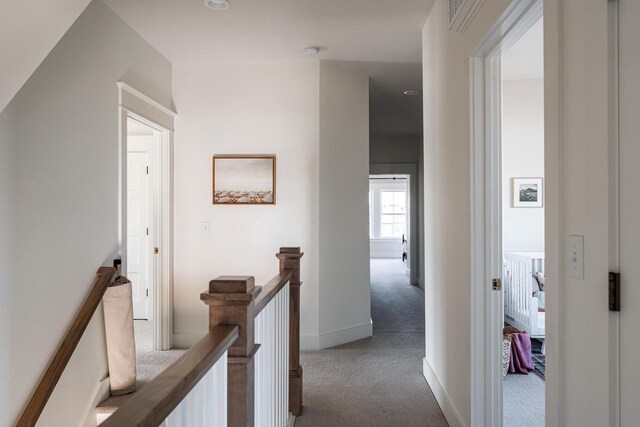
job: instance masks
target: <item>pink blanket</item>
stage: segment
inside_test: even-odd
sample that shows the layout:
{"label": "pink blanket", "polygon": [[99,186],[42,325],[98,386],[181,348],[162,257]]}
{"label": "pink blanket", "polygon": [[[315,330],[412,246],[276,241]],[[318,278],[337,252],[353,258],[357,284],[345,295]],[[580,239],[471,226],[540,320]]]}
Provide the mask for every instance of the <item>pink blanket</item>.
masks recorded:
{"label": "pink blanket", "polygon": [[511,336],[512,340],[511,349],[511,354],[508,372],[513,373],[528,374],[529,371],[533,371],[534,369],[531,352],[531,340],[527,333],[512,333]]}

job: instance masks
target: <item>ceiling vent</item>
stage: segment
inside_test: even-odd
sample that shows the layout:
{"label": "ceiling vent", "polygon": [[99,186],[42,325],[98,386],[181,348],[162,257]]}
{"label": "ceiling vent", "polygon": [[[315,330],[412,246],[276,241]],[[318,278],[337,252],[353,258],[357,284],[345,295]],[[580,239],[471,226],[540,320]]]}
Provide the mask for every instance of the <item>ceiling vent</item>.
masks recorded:
{"label": "ceiling vent", "polygon": [[449,24],[452,24],[458,12],[461,8],[465,0],[449,0],[449,12],[448,16],[449,20]]}

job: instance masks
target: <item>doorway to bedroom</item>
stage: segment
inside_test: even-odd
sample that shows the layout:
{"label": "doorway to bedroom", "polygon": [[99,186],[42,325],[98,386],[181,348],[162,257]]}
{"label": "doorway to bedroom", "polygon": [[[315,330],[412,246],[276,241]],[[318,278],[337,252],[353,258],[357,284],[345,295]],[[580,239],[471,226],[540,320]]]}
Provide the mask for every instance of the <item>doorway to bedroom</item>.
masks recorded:
{"label": "doorway to bedroom", "polygon": [[544,177],[544,122],[543,21],[541,17],[509,47],[500,54],[501,86],[501,121],[502,247],[504,271],[502,275],[504,316],[503,343],[503,396],[504,426],[543,426],[545,421],[545,252]]}

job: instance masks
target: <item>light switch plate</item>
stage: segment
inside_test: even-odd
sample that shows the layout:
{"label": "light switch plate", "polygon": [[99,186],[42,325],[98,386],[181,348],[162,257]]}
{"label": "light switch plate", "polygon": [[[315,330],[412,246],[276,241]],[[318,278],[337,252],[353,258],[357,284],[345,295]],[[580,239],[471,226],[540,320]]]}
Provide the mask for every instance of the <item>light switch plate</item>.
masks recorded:
{"label": "light switch plate", "polygon": [[210,222],[202,222],[202,233],[205,234],[210,234]]}
{"label": "light switch plate", "polygon": [[570,235],[569,238],[567,252],[568,250],[568,271],[570,277],[582,280],[584,279],[584,236],[580,235]]}

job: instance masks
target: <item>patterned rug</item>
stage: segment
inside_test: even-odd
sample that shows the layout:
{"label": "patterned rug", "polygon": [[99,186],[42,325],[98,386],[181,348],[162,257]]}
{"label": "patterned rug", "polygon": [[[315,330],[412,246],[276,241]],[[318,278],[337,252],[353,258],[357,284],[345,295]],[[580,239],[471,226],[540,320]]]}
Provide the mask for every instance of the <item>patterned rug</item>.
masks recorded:
{"label": "patterned rug", "polygon": [[537,339],[532,339],[532,357],[534,365],[534,372],[543,379],[545,379],[545,356],[542,352],[542,342]]}

